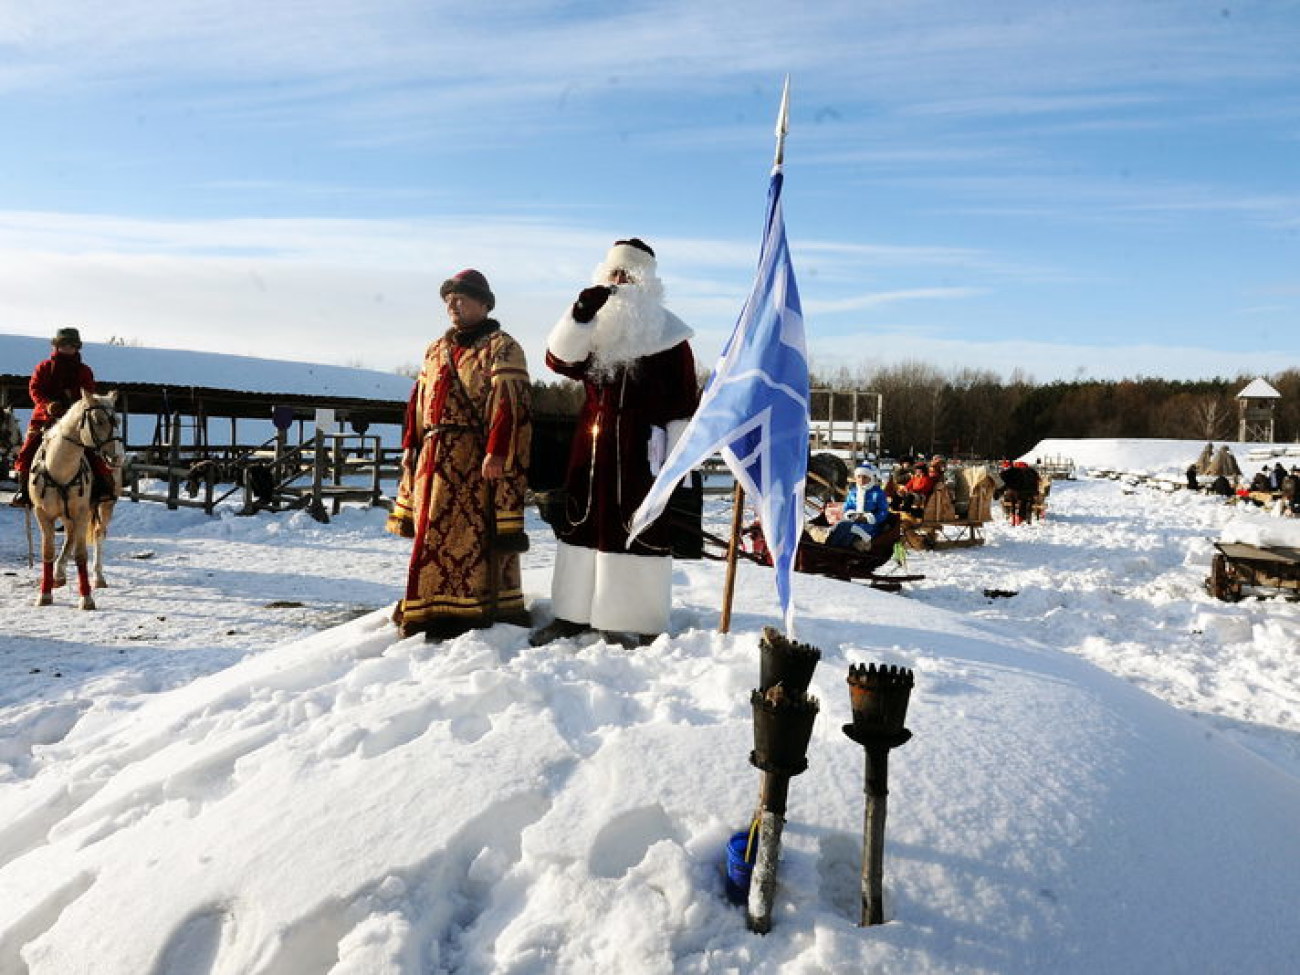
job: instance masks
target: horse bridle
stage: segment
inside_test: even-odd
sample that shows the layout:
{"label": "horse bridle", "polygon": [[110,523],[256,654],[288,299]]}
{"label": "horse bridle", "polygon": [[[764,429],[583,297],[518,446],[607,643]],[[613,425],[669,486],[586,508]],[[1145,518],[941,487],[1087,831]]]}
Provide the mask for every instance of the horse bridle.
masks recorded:
{"label": "horse bridle", "polygon": [[[121,437],[116,434],[116,417],[114,412],[110,407],[99,404],[87,406],[78,422],[78,437],[75,439],[63,434],[64,440],[100,451],[106,446],[114,442],[121,442]],[[91,418],[93,413],[103,413],[108,415],[108,428],[111,435],[99,440]],[[88,432],[90,443],[85,441]]]}

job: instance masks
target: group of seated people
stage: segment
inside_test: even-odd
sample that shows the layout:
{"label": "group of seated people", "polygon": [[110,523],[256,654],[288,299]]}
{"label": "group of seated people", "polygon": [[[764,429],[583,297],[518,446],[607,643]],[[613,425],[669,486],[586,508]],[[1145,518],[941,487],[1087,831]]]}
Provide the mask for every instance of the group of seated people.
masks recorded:
{"label": "group of seated people", "polygon": [[1279,461],[1271,470],[1266,466],[1261,469],[1252,480],[1249,491],[1260,493],[1280,493],[1288,476],[1300,475],[1300,468],[1293,468],[1289,473]]}
{"label": "group of seated people", "polygon": [[942,457],[935,455],[927,462],[923,459],[915,460],[909,456],[902,457],[892,471],[884,489],[893,510],[919,518],[936,486],[945,480],[948,466]]}
{"label": "group of seated people", "polygon": [[1300,466],[1292,467],[1289,472],[1279,461],[1271,469],[1266,465],[1246,484],[1238,485],[1221,473],[1206,485],[1200,481],[1196,464],[1189,465],[1185,473],[1188,489],[1200,490],[1229,499],[1249,499],[1260,505],[1265,502],[1259,500],[1261,496],[1271,496],[1280,502],[1283,513],[1300,514],[1300,500],[1297,496],[1300,485]]}
{"label": "group of seated people", "polygon": [[903,514],[919,517],[934,489],[945,477],[946,465],[941,457],[936,456],[928,462],[902,458],[882,485],[878,469],[868,461],[860,464],[853,470],[852,483],[842,504],[829,504],[807,527],[813,540],[836,547],[849,548],[865,551]]}
{"label": "group of seated people", "polygon": [[1261,505],[1266,503],[1261,497],[1274,499],[1278,505],[1278,513],[1291,516],[1300,515],[1300,467],[1292,467],[1289,472],[1279,461],[1271,470],[1266,466],[1253,478],[1248,490],[1242,489],[1239,493]]}

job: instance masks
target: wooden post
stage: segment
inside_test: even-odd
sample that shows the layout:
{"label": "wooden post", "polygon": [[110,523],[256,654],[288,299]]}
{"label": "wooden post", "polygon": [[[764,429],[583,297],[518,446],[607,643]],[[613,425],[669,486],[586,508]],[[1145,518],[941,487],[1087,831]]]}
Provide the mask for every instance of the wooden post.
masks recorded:
{"label": "wooden post", "polygon": [[834,402],[835,393],[832,386],[827,392],[827,439],[821,446],[829,446],[833,448],[834,442],[835,421]]}
{"label": "wooden post", "polygon": [[177,471],[179,463],[179,453],[181,433],[180,412],[174,412],[171,417],[169,427],[167,468],[168,466],[167,507],[171,510],[178,510],[179,486],[179,477]]}
{"label": "wooden post", "polygon": [[[381,439],[377,434],[373,438],[373,450],[371,454],[372,466],[371,496],[370,505],[378,504],[381,494],[380,467],[382,458],[381,453]],[[363,443],[366,438],[363,437]]]}
{"label": "wooden post", "polygon": [[738,552],[739,540],[743,515],[744,489],[737,479],[733,494],[733,514],[727,554],[727,566],[724,584],[723,601],[719,627],[719,633],[729,633]]}
{"label": "wooden post", "polygon": [[325,433],[318,429],[314,437],[313,470],[311,498],[311,505],[313,510],[323,510],[322,493],[322,488],[324,476],[325,450]]}
{"label": "wooden post", "polygon": [[117,407],[121,417],[121,439],[124,454],[128,450],[129,436],[129,403],[127,393],[119,391],[117,402]]}
{"label": "wooden post", "polygon": [[852,451],[851,464],[855,465],[865,459],[866,449],[860,449],[859,430],[859,390],[855,387],[852,391],[851,399],[852,409]]}

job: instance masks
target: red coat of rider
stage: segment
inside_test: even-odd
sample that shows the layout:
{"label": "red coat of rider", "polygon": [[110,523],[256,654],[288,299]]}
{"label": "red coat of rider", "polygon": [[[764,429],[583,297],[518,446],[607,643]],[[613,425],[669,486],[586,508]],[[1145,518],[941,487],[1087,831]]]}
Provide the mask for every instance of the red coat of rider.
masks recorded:
{"label": "red coat of rider", "polygon": [[55,418],[50,412],[50,406],[57,403],[65,409],[78,401],[83,391],[93,393],[97,390],[91,368],[81,361],[80,353],[65,354],[56,352],[36,366],[29,383],[29,393],[34,405],[30,425],[43,427]]}

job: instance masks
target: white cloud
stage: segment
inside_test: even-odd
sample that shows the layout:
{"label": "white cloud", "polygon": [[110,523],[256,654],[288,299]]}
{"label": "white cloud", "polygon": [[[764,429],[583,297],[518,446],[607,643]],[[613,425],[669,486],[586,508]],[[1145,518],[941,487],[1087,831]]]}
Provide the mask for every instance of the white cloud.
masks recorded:
{"label": "white cloud", "polygon": [[803,303],[805,315],[842,313],[912,301],[949,300],[971,297],[985,293],[982,289],[949,287],[945,288],[929,288],[870,293],[834,300],[810,301]]}
{"label": "white cloud", "polygon": [[703,4],[679,0],[629,8],[530,2],[484,4],[471,8],[441,0],[391,0],[361,4],[348,0],[171,0],[163,5],[150,0],[45,0],[0,14],[0,89],[105,84],[154,85],[160,92],[215,83],[241,86],[231,107],[344,109],[415,120],[459,118],[488,104],[521,108],[566,97],[573,111],[583,104],[617,105],[632,93],[702,91],[742,79],[766,79],[774,89],[785,70],[795,73],[796,113],[894,104],[915,111],[990,116],[1060,111],[1092,113],[1167,102],[1169,86],[1293,80],[1300,71],[1294,56],[1300,25],[1280,13],[1254,9],[1237,19],[1183,3],[1098,2],[1087,4],[920,2],[826,2],[808,6],[760,0]]}
{"label": "white cloud", "polygon": [[[444,277],[470,265],[486,272],[498,297],[498,315],[539,366],[546,334],[618,234],[535,219],[315,220],[149,220],[20,212],[0,214],[0,331],[45,335],[51,327],[77,322],[102,341],[112,334],[153,345],[337,363],[359,361],[383,370],[417,360],[427,340],[447,327],[437,289]],[[739,244],[656,239],[672,305],[708,328],[730,328],[752,271],[752,254]]]}
{"label": "white cloud", "polygon": [[1017,369],[1037,381],[1155,377],[1186,380],[1270,374],[1296,366],[1295,356],[1279,350],[1253,350],[1227,351],[1197,347],[1142,344],[1100,346],[1004,339],[995,335],[980,341],[941,339],[911,332],[873,333],[854,341],[809,339],[813,368],[832,375],[842,364],[851,371],[918,360],[950,373],[967,368],[990,371],[1006,380]]}

